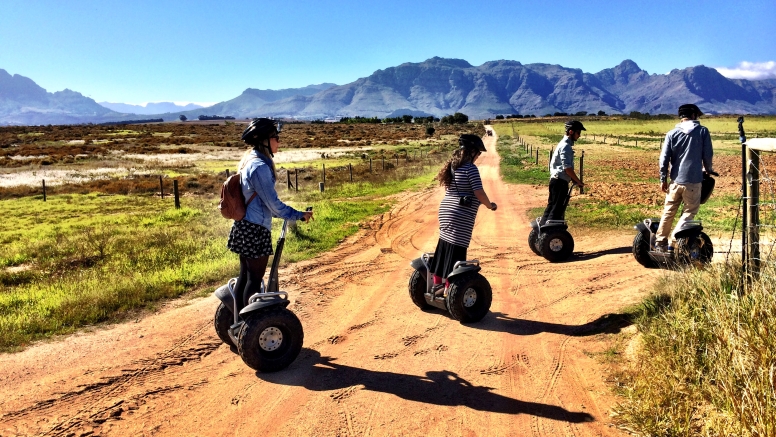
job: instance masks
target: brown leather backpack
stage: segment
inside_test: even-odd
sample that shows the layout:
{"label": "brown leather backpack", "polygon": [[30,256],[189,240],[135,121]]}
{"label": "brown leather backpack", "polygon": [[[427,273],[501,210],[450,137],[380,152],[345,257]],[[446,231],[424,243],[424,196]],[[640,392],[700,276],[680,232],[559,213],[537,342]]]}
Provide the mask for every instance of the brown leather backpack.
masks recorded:
{"label": "brown leather backpack", "polygon": [[221,190],[221,197],[218,208],[223,217],[237,221],[241,220],[245,217],[247,205],[257,196],[255,191],[247,202],[246,202],[242,192],[241,181],[241,174],[238,172],[227,179],[223,184]]}

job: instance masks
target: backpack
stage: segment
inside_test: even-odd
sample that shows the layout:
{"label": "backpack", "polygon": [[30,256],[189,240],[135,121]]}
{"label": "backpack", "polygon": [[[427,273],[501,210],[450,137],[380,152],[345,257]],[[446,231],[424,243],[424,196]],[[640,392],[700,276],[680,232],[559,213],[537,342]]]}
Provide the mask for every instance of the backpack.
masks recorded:
{"label": "backpack", "polygon": [[221,190],[221,197],[218,208],[224,218],[240,221],[245,217],[246,211],[246,206],[257,196],[255,191],[247,202],[246,202],[242,192],[241,183],[241,173],[239,172],[230,176],[223,184]]}

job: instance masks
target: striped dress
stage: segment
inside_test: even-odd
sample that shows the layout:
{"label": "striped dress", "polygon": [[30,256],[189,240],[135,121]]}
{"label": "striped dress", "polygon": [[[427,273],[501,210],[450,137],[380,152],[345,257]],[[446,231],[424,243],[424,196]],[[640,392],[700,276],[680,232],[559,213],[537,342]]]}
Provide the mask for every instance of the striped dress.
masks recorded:
{"label": "striped dress", "polygon": [[[474,190],[483,190],[480,174],[476,166],[470,162],[464,164],[454,171],[455,183],[451,183],[447,188],[445,196],[440,205],[438,216],[440,231],[440,239],[455,245],[468,248],[470,243],[475,220],[480,203],[473,194]],[[459,198],[466,195],[471,196],[472,202],[470,206],[459,205]]]}

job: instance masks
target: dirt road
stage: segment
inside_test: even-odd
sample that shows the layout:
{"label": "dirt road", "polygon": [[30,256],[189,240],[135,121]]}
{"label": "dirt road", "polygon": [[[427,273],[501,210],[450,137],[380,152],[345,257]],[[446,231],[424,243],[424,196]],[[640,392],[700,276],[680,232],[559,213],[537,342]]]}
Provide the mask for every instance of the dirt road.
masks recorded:
{"label": "dirt road", "polygon": [[397,206],[328,254],[281,271],[281,288],[291,292],[292,308],[305,326],[305,349],[287,370],[271,374],[255,374],[216,337],[211,321],[218,301],[213,297],[173,302],[156,313],[131,323],[97,329],[0,357],[0,435],[221,436],[381,436],[385,435],[462,436],[621,436],[610,424],[609,410],[615,400],[605,382],[606,368],[595,355],[603,353],[605,337],[621,328],[610,314],[642,298],[645,289],[660,272],[642,269],[628,252],[633,234],[575,236],[577,252],[571,262],[551,264],[533,254],[527,246],[526,209],[545,203],[545,191],[523,186],[508,186],[499,181],[495,137],[485,137],[487,151],[478,162],[487,194],[500,205],[496,213],[481,207],[469,255],[480,260],[495,293],[490,315],[477,324],[462,325],[440,311],[421,312],[410,301],[407,290],[411,259],[434,248],[438,234],[436,212],[443,191],[437,189],[404,194]]}

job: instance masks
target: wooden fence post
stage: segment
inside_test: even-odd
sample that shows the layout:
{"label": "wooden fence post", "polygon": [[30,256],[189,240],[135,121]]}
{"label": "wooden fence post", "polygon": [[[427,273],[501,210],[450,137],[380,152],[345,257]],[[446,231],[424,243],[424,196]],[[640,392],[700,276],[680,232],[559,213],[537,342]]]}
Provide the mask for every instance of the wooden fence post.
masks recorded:
{"label": "wooden fence post", "polygon": [[353,182],[353,177],[352,164],[350,163],[348,164],[350,177],[350,182]]}
{"label": "wooden fence post", "polygon": [[382,168],[384,172],[385,169],[385,158],[386,157],[382,156]]}
{"label": "wooden fence post", "polygon": [[[580,181],[584,183],[584,160],[585,152],[583,149],[580,158],[580,172],[579,177]],[[580,194],[584,194],[584,188],[580,186]]]}
{"label": "wooden fence post", "polygon": [[538,165],[539,161],[539,149],[537,146],[536,153],[536,157],[535,164]]}
{"label": "wooden fence post", "polygon": [[290,171],[287,170],[286,175],[287,173],[287,189],[289,189],[289,191],[292,187],[292,185],[290,177]]}
{"label": "wooden fence post", "polygon": [[325,184],[323,182],[319,182],[319,188],[320,192],[324,192]]}
{"label": "wooden fence post", "polygon": [[43,200],[45,202],[47,201],[46,190],[45,179],[43,179],[42,182]]}
{"label": "wooden fence post", "polygon": [[759,276],[760,268],[759,233],[758,225],[760,225],[759,214],[759,210],[760,172],[759,174],[760,160],[759,151],[747,147],[746,155],[747,159],[747,172],[746,179],[747,183],[746,192],[746,196],[748,199],[748,207],[745,213],[748,226],[745,230],[746,234],[748,261],[747,269],[751,279],[755,279]]}
{"label": "wooden fence post", "polygon": [[160,191],[160,198],[163,199],[164,199],[163,182],[163,180],[162,175],[159,175]]}
{"label": "wooden fence post", "polygon": [[173,181],[174,198],[175,206],[176,209],[180,209],[179,191],[178,186],[178,181],[177,179]]}
{"label": "wooden fence post", "polygon": [[226,176],[227,180],[228,179],[230,175],[230,171],[231,170],[227,169],[225,170]]}
{"label": "wooden fence post", "polygon": [[296,168],[294,169],[295,179],[295,191],[298,191],[298,173]]}

